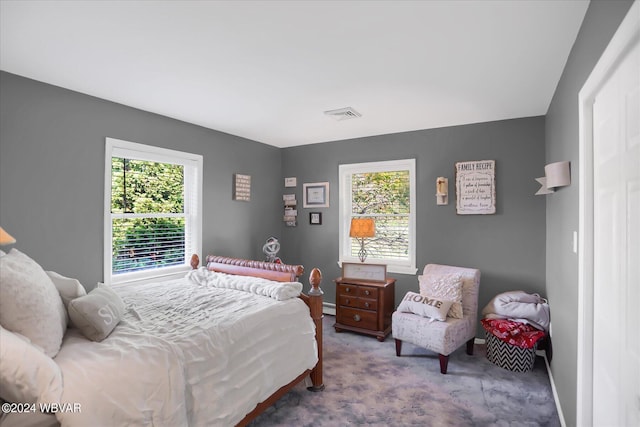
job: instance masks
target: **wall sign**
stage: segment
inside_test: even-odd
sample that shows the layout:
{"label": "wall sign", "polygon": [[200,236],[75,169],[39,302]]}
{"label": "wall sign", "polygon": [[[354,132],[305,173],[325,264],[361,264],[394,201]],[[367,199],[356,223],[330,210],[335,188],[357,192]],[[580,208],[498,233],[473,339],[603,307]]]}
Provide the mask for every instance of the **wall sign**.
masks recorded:
{"label": "wall sign", "polygon": [[249,175],[239,174],[234,174],[234,179],[233,200],[242,201],[250,201],[251,189],[251,176]]}
{"label": "wall sign", "polygon": [[287,187],[296,187],[297,185],[297,178],[295,177],[288,177],[284,178],[284,186]]}
{"label": "wall sign", "polygon": [[364,280],[375,282],[386,282],[386,265],[382,264],[376,264],[354,263],[342,262],[342,279],[345,280],[349,279]]}
{"label": "wall sign", "polygon": [[495,187],[495,160],[485,160],[481,161],[468,161],[455,163],[456,177],[456,194],[457,198],[456,203],[457,214],[463,215],[474,214],[495,214],[496,210],[495,205],[496,194]]}
{"label": "wall sign", "polygon": [[297,224],[297,202],[295,198],[295,194],[283,194],[284,212],[283,220],[284,220],[286,226],[291,227],[295,227]]}

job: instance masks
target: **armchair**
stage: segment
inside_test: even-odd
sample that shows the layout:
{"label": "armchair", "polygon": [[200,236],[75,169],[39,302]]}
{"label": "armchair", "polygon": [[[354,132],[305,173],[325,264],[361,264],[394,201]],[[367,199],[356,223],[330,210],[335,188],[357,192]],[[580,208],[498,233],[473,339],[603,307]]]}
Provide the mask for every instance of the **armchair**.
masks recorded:
{"label": "armchair", "polygon": [[466,353],[472,356],[477,322],[478,300],[480,277],[480,271],[476,269],[434,264],[426,264],[423,273],[424,278],[441,276],[447,274],[462,274],[462,308],[463,314],[462,319],[447,317],[445,321],[433,321],[429,318],[410,313],[395,311],[392,316],[392,332],[396,345],[396,355],[401,356],[402,341],[406,341],[435,352],[439,354],[440,372],[446,375],[449,355],[466,342]]}

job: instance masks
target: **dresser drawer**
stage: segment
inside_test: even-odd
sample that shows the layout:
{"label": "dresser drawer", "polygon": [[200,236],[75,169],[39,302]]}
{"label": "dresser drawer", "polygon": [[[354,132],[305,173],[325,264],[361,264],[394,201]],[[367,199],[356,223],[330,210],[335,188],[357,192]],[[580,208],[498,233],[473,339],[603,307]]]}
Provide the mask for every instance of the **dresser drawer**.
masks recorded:
{"label": "dresser drawer", "polygon": [[376,300],[378,299],[378,289],[374,287],[364,286],[358,286],[357,292],[359,297],[371,299]]}
{"label": "dresser drawer", "polygon": [[340,306],[345,306],[357,308],[360,307],[360,302],[358,298],[354,296],[346,295],[339,295],[339,300],[338,302]]}
{"label": "dresser drawer", "polygon": [[336,320],[340,323],[347,325],[365,329],[376,330],[377,328],[377,313],[373,311],[360,310],[346,307],[342,307],[339,316]]}
{"label": "dresser drawer", "polygon": [[[352,301],[352,306],[367,310],[371,310],[376,311],[378,310],[378,301],[374,299],[371,299],[359,298],[355,301]],[[354,302],[355,302],[355,306],[353,303]]]}
{"label": "dresser drawer", "polygon": [[374,299],[360,298],[348,295],[339,295],[338,299],[338,303],[340,306],[344,306],[363,309],[376,311],[378,308],[378,300]]}
{"label": "dresser drawer", "polygon": [[354,297],[358,296],[358,287],[357,285],[349,284],[339,284],[337,287],[337,291],[338,295],[350,295]]}

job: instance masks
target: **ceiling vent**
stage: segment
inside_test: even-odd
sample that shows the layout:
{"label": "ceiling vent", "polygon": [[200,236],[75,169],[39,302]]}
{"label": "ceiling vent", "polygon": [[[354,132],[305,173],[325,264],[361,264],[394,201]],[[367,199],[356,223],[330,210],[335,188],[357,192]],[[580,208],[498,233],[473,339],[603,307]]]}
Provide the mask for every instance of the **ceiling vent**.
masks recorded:
{"label": "ceiling vent", "polygon": [[340,109],[325,111],[324,114],[332,118],[337,121],[339,121],[358,118],[363,116],[351,107],[346,107]]}

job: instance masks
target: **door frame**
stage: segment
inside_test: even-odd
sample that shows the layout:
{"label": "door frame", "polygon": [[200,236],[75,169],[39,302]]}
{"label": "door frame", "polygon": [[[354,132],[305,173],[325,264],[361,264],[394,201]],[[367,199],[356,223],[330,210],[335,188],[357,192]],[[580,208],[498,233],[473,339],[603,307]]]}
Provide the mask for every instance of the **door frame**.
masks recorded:
{"label": "door frame", "polygon": [[579,93],[579,229],[578,280],[579,289],[578,304],[577,390],[577,425],[592,425],[593,375],[593,339],[594,247],[593,160],[593,104],[597,94],[630,48],[640,39],[640,0],[635,0],[627,14],[583,86]]}

